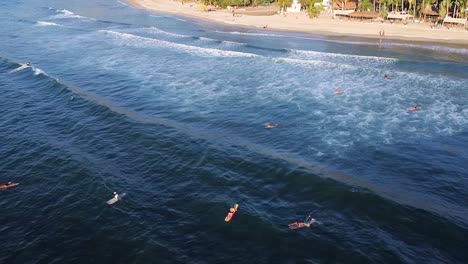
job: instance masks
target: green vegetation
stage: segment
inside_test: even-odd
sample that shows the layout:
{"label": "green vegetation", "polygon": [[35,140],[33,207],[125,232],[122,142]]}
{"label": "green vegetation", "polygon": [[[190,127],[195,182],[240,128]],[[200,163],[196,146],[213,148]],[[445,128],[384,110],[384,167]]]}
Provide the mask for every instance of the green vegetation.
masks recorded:
{"label": "green vegetation", "polygon": [[[319,16],[320,12],[324,9],[322,5],[321,6],[322,1],[320,0],[309,0],[308,9],[308,13],[310,18],[314,18]],[[320,5],[315,5],[316,3]]]}
{"label": "green vegetation", "polygon": [[291,6],[292,2],[292,0],[277,0],[276,2],[279,7],[286,9],[286,7],[287,7]]}
{"label": "green vegetation", "polygon": [[[358,4],[359,9],[363,11],[371,11],[375,10],[381,13],[381,17],[386,18],[389,12],[393,12],[398,13],[403,11],[413,15],[415,19],[424,20],[427,18],[423,11],[429,10],[433,7],[438,10],[439,18],[442,19],[446,16],[447,12],[457,18],[466,18],[468,14],[465,10],[468,6],[468,0],[333,0],[342,10],[347,3],[352,1]],[[200,0],[203,4],[225,8],[228,6],[258,6],[275,4],[281,8],[286,8],[291,6],[293,0]],[[322,0],[298,0],[304,11],[305,9],[311,18],[317,17],[323,9],[323,5],[314,5],[322,2]]]}
{"label": "green vegetation", "polygon": [[373,4],[368,0],[363,0],[361,3],[360,9],[363,11],[369,11],[373,9]]}

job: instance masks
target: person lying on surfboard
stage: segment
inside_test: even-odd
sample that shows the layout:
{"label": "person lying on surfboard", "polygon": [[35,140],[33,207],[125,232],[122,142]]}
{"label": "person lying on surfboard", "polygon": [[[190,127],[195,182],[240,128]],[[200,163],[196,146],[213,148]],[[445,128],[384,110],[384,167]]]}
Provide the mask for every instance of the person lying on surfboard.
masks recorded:
{"label": "person lying on surfboard", "polygon": [[123,197],[127,196],[126,195],[126,193],[123,193],[119,194],[116,192],[112,193],[114,194],[113,198],[109,200],[106,202],[108,205],[112,205],[123,200]]}
{"label": "person lying on surfboard", "polygon": [[8,182],[8,183],[0,185],[0,188],[4,188],[4,189],[16,186],[17,185],[19,184],[17,183]]}
{"label": "person lying on surfboard", "polygon": [[225,219],[226,222],[230,221],[235,213],[237,212],[239,206],[237,205],[239,204],[236,204],[232,207],[231,207],[229,212]]}
{"label": "person lying on surfboard", "polygon": [[274,123],[267,123],[266,125],[265,123],[265,128],[270,129],[279,127],[278,126],[278,124]]}
{"label": "person lying on surfboard", "polygon": [[408,111],[417,111],[422,109],[422,107],[420,106],[412,106],[408,108]]}
{"label": "person lying on surfboard", "polygon": [[305,227],[309,227],[315,223],[316,221],[316,219],[312,218],[311,215],[309,215],[304,222],[300,221],[297,221],[292,223],[288,225],[289,229],[293,230],[295,229],[299,229]]}

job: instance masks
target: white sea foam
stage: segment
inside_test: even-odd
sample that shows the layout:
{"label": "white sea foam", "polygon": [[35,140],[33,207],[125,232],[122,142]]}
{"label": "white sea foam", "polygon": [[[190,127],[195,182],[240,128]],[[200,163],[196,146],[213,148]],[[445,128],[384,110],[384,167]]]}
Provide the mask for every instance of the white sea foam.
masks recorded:
{"label": "white sea foam", "polygon": [[271,60],[276,63],[286,63],[301,66],[317,66],[330,68],[351,69],[355,68],[355,66],[348,65],[337,63],[320,60],[309,60],[295,59],[289,58],[279,57],[277,58],[272,58]]}
{"label": "white sea foam", "polygon": [[433,45],[429,45],[419,44],[421,45],[415,44],[404,43],[390,42],[386,42],[382,44],[382,46],[397,47],[404,47],[415,48],[419,49],[436,51],[454,53],[464,54],[468,54],[468,49],[466,48],[455,48],[443,46]]}
{"label": "white sea foam", "polygon": [[386,63],[393,63],[399,60],[392,58],[383,57],[369,56],[357,55],[345,54],[335,53],[321,52],[306,50],[296,50],[294,49],[289,52],[294,57],[304,58],[323,59],[328,59],[326,60],[335,59],[341,61],[339,62],[347,61],[363,63],[371,62]]}
{"label": "white sea foam", "polygon": [[257,57],[257,55],[249,53],[222,50],[209,48],[205,48],[187,45],[156,39],[138,36],[132,34],[124,33],[108,30],[102,30],[98,31],[113,37],[117,42],[119,44],[123,45],[127,45],[139,47],[163,47],[170,48],[196,55],[203,56],[214,57],[212,56],[221,57]]}
{"label": "white sea foam", "polygon": [[264,33],[258,33],[244,32],[232,31],[228,32],[224,31],[215,31],[218,33],[227,34],[238,35],[255,36],[278,37],[286,37],[283,35],[274,34]]}
{"label": "white sea foam", "polygon": [[311,37],[293,36],[294,35],[289,36],[276,34],[261,33],[239,32],[235,31],[231,32],[220,31],[216,31],[217,33],[237,35],[257,36],[276,37],[288,37],[297,39],[312,40],[328,42],[343,44],[364,45],[378,46],[387,47],[401,47],[414,48],[426,50],[430,50],[444,52],[464,54],[468,54],[468,48],[456,48],[443,46],[433,45],[417,44],[401,43],[389,41],[381,42],[377,41],[356,41],[337,39],[331,39]]}
{"label": "white sea foam", "polygon": [[200,37],[198,38],[202,41],[206,41],[208,42],[217,41],[214,39],[204,37]]}
{"label": "white sea foam", "polygon": [[176,17],[171,17],[174,19],[180,21],[186,22],[186,20]]}
{"label": "white sea foam", "polygon": [[63,19],[74,18],[85,19],[96,20],[93,18],[91,18],[83,16],[78,15],[68,10],[64,9],[62,10],[56,10],[57,13],[61,13],[60,14],[52,16],[51,18],[54,19]]}
{"label": "white sea foam", "polygon": [[223,40],[222,43],[223,45],[228,47],[239,46],[244,46],[245,44],[237,42],[227,41]]}
{"label": "white sea foam", "polygon": [[38,68],[33,68],[34,72],[34,75],[42,75],[40,74],[45,75],[47,76],[47,74],[45,72]]}
{"label": "white sea foam", "polygon": [[141,29],[144,33],[145,32],[153,34],[166,35],[166,36],[182,38],[183,37],[187,37],[189,36],[175,33],[168,32],[155,27],[151,27],[147,28]]}
{"label": "white sea foam", "polygon": [[31,67],[26,65],[28,64],[21,64],[21,66],[9,72],[10,73],[14,73],[25,69]]}
{"label": "white sea foam", "polygon": [[43,26],[41,27],[48,26],[62,26],[56,23],[44,21],[37,21],[36,26]]}
{"label": "white sea foam", "polygon": [[129,5],[121,1],[116,1],[119,3],[125,6],[127,6]]}

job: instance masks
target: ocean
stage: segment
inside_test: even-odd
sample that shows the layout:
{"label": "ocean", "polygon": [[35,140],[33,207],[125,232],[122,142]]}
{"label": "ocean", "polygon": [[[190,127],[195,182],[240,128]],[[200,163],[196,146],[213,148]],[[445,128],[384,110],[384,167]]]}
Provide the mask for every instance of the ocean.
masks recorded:
{"label": "ocean", "polygon": [[[137,9],[122,1],[96,0],[84,1],[17,0],[0,2],[0,183],[11,181],[21,185],[0,191],[0,263],[422,263],[468,263],[468,47],[316,35],[235,27]],[[297,220],[302,221],[311,213],[318,222],[309,228],[291,231],[287,225]],[[112,206],[105,205],[115,192],[128,194],[122,201]],[[230,207],[237,203],[240,209],[229,223],[224,221]],[[422,106],[420,111],[407,111],[408,106]],[[265,129],[266,123],[277,123],[277,128]],[[18,68],[30,61],[33,67]]]}

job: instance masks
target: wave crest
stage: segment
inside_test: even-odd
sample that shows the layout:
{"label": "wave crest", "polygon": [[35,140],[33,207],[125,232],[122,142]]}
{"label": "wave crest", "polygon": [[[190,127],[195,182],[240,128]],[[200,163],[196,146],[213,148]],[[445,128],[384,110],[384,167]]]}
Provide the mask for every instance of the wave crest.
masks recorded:
{"label": "wave crest", "polygon": [[184,52],[201,56],[214,57],[256,57],[259,55],[248,53],[233,51],[229,51],[209,48],[205,48],[187,45],[156,39],[139,36],[131,34],[118,32],[109,30],[99,30],[99,32],[109,35],[113,37],[117,40],[120,40],[119,44],[140,47],[163,47],[175,49]]}

